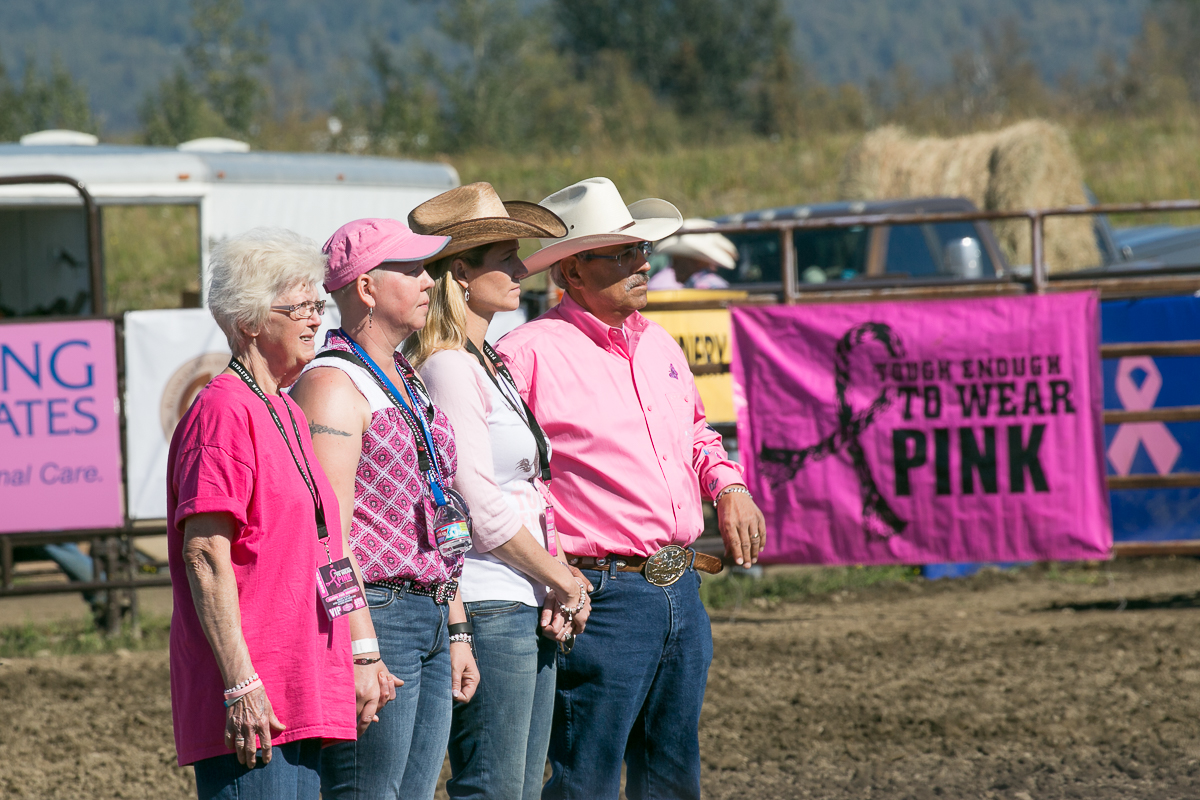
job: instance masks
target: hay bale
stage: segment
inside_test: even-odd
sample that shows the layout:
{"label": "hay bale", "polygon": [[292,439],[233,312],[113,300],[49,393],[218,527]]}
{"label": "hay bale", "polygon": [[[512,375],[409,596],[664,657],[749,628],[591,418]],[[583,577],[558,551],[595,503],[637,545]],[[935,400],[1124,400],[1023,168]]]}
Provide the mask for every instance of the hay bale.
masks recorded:
{"label": "hay bale", "polygon": [[[1065,131],[1060,126],[1041,120],[1029,120],[1000,130],[952,138],[912,137],[900,127],[888,126],[869,133],[845,159],[839,187],[841,196],[848,199],[883,199],[930,196],[959,196],[968,198],[984,210],[1019,210],[1086,203],[1081,165],[1072,150]],[[1076,270],[1101,263],[1090,217],[1052,218],[1047,225],[1046,262],[1051,274]],[[1010,264],[1031,263],[1029,224],[1022,220],[992,223],[998,239]]]}

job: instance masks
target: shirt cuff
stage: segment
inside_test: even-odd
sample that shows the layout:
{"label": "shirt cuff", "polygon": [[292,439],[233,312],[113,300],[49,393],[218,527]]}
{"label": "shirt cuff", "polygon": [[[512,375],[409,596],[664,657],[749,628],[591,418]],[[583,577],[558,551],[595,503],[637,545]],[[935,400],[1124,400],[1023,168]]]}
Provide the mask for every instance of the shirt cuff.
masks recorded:
{"label": "shirt cuff", "polygon": [[713,466],[706,473],[702,483],[702,490],[711,502],[725,487],[736,484],[745,484],[745,479],[741,466],[731,463],[721,463]]}
{"label": "shirt cuff", "polygon": [[246,511],[244,505],[233,498],[222,496],[209,496],[194,497],[177,505],[175,516],[175,526],[182,533],[184,529],[184,523],[187,517],[203,513],[214,513],[227,512],[233,517],[240,528],[247,526]]}

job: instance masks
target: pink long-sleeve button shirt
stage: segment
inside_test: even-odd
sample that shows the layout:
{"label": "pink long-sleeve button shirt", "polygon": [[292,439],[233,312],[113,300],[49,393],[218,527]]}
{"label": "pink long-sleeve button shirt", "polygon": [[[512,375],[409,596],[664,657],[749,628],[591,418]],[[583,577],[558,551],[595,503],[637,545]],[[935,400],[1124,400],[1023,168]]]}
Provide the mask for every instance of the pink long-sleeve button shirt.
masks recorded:
{"label": "pink long-sleeve button shirt", "polygon": [[702,499],[711,499],[727,485],[743,482],[741,466],[729,460],[718,434],[707,425],[702,404],[684,354],[671,336],[661,327],[635,312],[621,328],[611,328],[567,296],[559,306],[505,336],[497,346],[521,393],[553,444],[551,487],[560,542],[567,553],[585,556],[623,555],[648,556],[670,543],[688,546],[703,532]]}

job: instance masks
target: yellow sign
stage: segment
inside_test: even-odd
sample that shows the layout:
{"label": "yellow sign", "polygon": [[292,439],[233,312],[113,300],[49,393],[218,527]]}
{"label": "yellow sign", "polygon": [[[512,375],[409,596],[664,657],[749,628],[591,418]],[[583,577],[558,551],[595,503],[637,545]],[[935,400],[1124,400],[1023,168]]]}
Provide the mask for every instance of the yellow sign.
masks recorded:
{"label": "yellow sign", "polygon": [[[650,292],[649,297],[649,310],[643,312],[647,318],[659,324],[676,339],[693,369],[724,365],[728,367],[731,356],[730,325],[729,311],[725,308],[671,309],[653,310],[666,304],[723,301],[746,298],[746,292],[712,290],[679,290],[675,291]],[[716,374],[696,374],[695,379],[709,422],[732,423],[736,421],[732,401],[732,379],[727,370]]]}

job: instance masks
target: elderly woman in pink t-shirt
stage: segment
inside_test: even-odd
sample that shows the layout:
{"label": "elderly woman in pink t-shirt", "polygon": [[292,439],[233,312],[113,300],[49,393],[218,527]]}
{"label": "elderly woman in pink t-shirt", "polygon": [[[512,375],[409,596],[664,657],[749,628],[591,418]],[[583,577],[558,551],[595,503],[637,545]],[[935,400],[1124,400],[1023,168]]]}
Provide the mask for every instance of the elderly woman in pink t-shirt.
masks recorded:
{"label": "elderly woman in pink t-shirt", "polygon": [[[353,739],[394,694],[391,676],[381,662],[352,668],[348,617],[359,628],[372,624],[359,586],[353,579],[353,556],[345,557],[337,497],[316,459],[305,415],[281,390],[293,383],[314,355],[313,341],[325,303],[318,296],[326,259],[316,244],[287,230],[257,229],[219,244],[212,252],[208,305],[234,353],[228,367],[201,391],[174,431],[168,459],[169,556],[174,598],[170,648],[173,721],[179,764],[193,763],[200,798],[318,798],[319,754],[324,743]],[[361,672],[356,725],[355,669]],[[321,602],[332,583],[337,604]]]}

